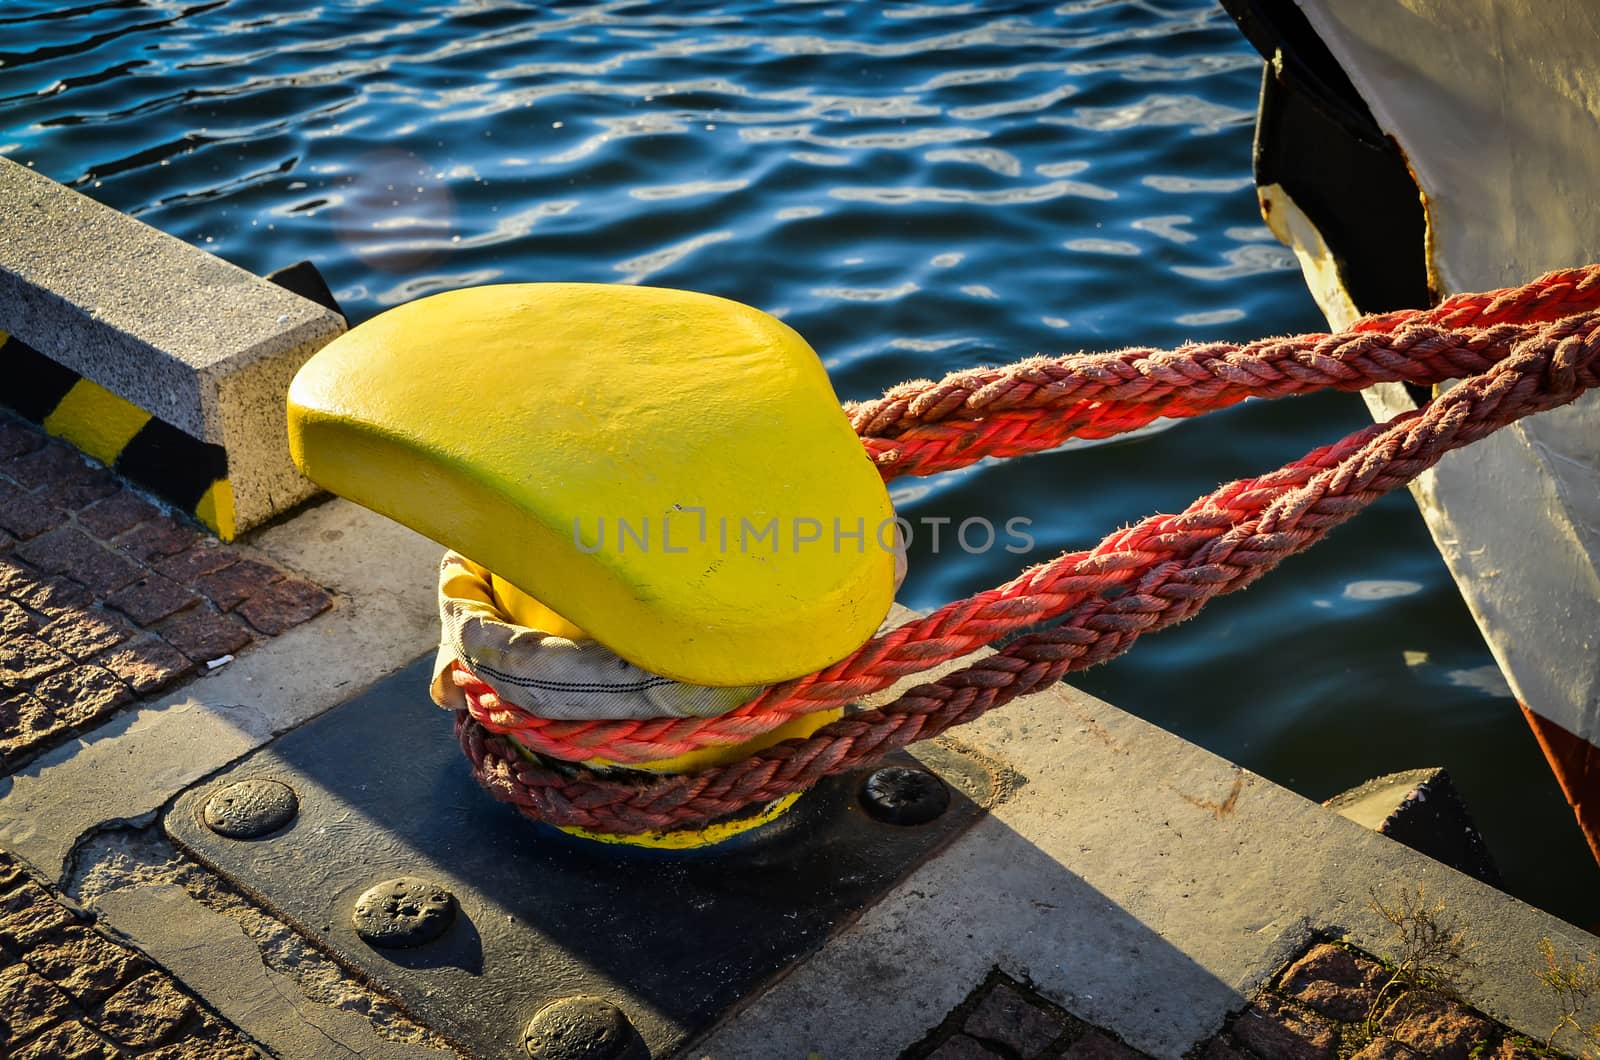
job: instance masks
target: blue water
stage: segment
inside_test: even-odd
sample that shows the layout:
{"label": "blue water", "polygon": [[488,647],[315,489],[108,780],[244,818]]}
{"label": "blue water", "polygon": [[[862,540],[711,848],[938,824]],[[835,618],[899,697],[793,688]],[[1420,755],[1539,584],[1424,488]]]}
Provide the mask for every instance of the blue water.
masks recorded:
{"label": "blue water", "polygon": [[[1248,167],[1260,62],[1218,7],[1196,0],[1043,4],[647,3],[532,5],[486,1],[332,0],[312,6],[288,0],[114,0],[66,9],[55,0],[5,0],[0,18],[0,152],[258,273],[309,257],[321,267],[353,321],[430,292],[497,281],[589,280],[685,287],[737,298],[786,318],[823,354],[842,398],[865,398],[898,381],[1032,354],[1311,330],[1324,326],[1289,255],[1261,225]],[[1591,927],[1600,880],[1557,789],[1406,495],[1397,495],[1241,595],[1076,681],[1088,690],[1318,800],[1386,770],[1444,764],[1466,794],[1515,894]],[[1155,510],[1176,510],[1220,481],[1265,470],[1368,422],[1356,396],[1326,395],[1245,406],[1116,445],[1078,448],[896,485],[895,501],[909,518],[1029,517],[1039,561]],[[1022,560],[1001,550],[976,556],[915,541],[903,601],[930,608],[1011,576]]]}

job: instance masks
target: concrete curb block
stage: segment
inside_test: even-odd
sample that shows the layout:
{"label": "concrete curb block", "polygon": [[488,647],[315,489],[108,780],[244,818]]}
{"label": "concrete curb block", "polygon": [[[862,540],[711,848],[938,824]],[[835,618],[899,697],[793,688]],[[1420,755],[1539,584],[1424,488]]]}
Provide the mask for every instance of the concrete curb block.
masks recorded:
{"label": "concrete curb block", "polygon": [[[0,161],[0,326],[11,338],[0,358],[12,369],[34,351],[54,367],[19,372],[18,387],[7,386],[7,401],[95,457],[193,513],[225,539],[268,519],[317,492],[293,467],[287,451],[284,404],[288,384],[300,365],[346,327],[341,317],[314,303],[5,159]],[[212,478],[196,496],[194,466]]]}

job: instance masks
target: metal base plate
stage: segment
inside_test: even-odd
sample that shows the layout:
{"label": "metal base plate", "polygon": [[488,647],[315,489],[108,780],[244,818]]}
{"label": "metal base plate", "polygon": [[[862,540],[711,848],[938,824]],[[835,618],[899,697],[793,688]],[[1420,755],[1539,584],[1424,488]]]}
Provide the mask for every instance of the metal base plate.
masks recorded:
{"label": "metal base plate", "polygon": [[[875,821],[856,801],[867,770],[828,779],[771,826],[712,848],[678,852],[593,843],[530,822],[478,789],[451,734],[450,718],[427,698],[430,659],[424,659],[279,739],[177,801],[164,824],[177,844],[401,1000],[416,1017],[480,1057],[522,1057],[522,1030],[537,1009],[564,996],[598,995],[620,1007],[658,1059],[675,1053],[858,915],[922,860],[976,820],[1000,786],[984,763],[940,743],[920,745],[915,756],[953,788],[950,808],[928,824],[903,826]],[[439,938],[411,949],[373,949],[356,934],[351,918],[358,897],[377,882],[400,876],[420,877],[451,890],[458,904],[455,920]],[[290,786],[299,798],[299,815],[285,827],[258,840],[229,839],[208,829],[203,816],[208,797],[219,788],[247,779],[271,779]],[[903,753],[891,762],[915,764]]]}

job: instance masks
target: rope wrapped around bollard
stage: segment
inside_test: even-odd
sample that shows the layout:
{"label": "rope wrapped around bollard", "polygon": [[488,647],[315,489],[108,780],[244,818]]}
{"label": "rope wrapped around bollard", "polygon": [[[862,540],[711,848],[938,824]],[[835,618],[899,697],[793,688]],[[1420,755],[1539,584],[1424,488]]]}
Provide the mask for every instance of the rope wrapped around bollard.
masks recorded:
{"label": "rope wrapped around bollard", "polygon": [[[1354,390],[1385,381],[1461,382],[1417,410],[1360,430],[1269,474],[1226,484],[1174,515],[1153,515],[1087,549],[1032,567],[1016,578],[875,637],[847,658],[815,674],[773,686],[740,708],[716,718],[589,722],[542,720],[501,702],[490,687],[459,668],[453,674],[469,705],[457,715],[456,732],[479,780],[492,795],[540,821],[618,834],[692,828],[810,787],[826,775],[862,766],[1130,649],[1141,635],[1188,619],[1212,597],[1243,588],[1380,497],[1407,484],[1450,452],[1527,415],[1566,404],[1600,381],[1600,265],[1546,275],[1522,288],[1452,298],[1431,309],[1367,317],[1339,334],[1039,359],[896,387],[879,400],[846,407],[885,479],[962,467],[984,457],[1042,451],[1074,437],[1108,437],[1166,417],[1195,416],[1252,397],[1289,396],[1326,388]],[[596,757],[627,765],[752,738],[800,715],[838,706],[1041,623],[1051,623],[932,683],[916,685],[891,703],[843,717],[804,739],[788,740],[734,763],[689,774],[620,777],[575,765]],[[503,737],[513,733],[524,746],[560,762],[532,762]]]}

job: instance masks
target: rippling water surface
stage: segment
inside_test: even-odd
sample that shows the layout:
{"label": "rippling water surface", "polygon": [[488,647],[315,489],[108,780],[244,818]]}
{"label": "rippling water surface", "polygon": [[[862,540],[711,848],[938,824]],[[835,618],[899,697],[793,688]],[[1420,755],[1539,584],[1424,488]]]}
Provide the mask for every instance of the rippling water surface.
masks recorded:
{"label": "rippling water surface", "polygon": [[[1248,167],[1260,62],[1218,7],[1196,0],[1043,4],[647,3],[531,5],[483,0],[216,0],[212,2],[8,0],[0,9],[0,152],[258,273],[309,257],[321,267],[354,322],[418,296],[471,284],[550,279],[642,283],[707,290],[781,315],[820,350],[843,398],[865,398],[898,381],[1031,354],[1314,330],[1323,325],[1288,254],[1260,223]],[[1516,894],[1591,927],[1598,879],[1565,806],[1407,496],[1388,498],[1305,557],[1077,682],[1093,692],[1316,799],[1395,768],[1446,765],[1464,790]],[[1368,422],[1357,397],[1328,395],[1244,406],[1117,445],[1078,448],[896,485],[895,501],[910,518],[1029,517],[1041,560],[1155,510],[1176,510],[1220,481],[1268,469]],[[977,556],[915,540],[903,600],[930,608],[1010,576],[1020,559],[1001,550]]]}

